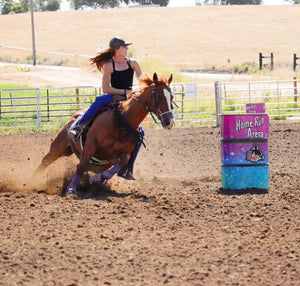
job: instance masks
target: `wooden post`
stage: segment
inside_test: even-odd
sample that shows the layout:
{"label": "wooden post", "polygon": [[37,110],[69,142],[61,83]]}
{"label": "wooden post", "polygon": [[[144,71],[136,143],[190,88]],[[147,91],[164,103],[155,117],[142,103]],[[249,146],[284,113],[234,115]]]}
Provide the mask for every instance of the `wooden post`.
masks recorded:
{"label": "wooden post", "polygon": [[259,69],[262,70],[262,60],[263,56],[262,58],[262,53],[259,53]]}
{"label": "wooden post", "polygon": [[297,61],[299,58],[300,60],[300,57],[297,57],[295,53],[293,56],[293,71],[295,72],[296,71]]}
{"label": "wooden post", "polygon": [[273,53],[271,53],[270,58],[271,63],[270,61],[271,66],[271,70],[273,70],[274,66],[274,59],[273,61],[274,57],[273,59]]}
{"label": "wooden post", "polygon": [[33,2],[34,1],[30,0],[30,6],[31,20],[32,36],[32,52],[33,62],[33,66],[37,65],[36,64],[36,58],[35,41],[35,36],[34,23],[33,6]]}
{"label": "wooden post", "polygon": [[76,88],[76,102],[78,105],[79,101],[79,90],[80,89]]}
{"label": "wooden post", "polygon": [[261,70],[263,66],[263,59],[266,58],[270,58],[270,70],[273,70],[274,68],[274,56],[272,52],[270,55],[271,56],[263,56],[262,53],[259,53],[259,69]]}
{"label": "wooden post", "polygon": [[298,78],[294,77],[294,107],[297,108],[297,79]]}

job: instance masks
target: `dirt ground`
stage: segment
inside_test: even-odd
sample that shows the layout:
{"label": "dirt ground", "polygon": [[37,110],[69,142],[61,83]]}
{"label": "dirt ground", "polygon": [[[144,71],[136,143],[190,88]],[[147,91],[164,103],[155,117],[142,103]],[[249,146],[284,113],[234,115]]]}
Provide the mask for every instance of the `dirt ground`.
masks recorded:
{"label": "dirt ground", "polygon": [[47,86],[59,87],[82,86],[101,86],[102,74],[93,70],[89,69],[76,69],[78,68],[70,69],[61,69],[57,66],[57,70],[38,66],[34,67],[26,68],[20,72],[16,66],[11,66],[7,65],[0,68],[0,82],[3,83],[18,85],[25,85],[29,87],[39,88]]}
{"label": "dirt ground", "polygon": [[59,196],[64,184],[64,177],[74,171],[77,162],[76,158],[62,158],[50,166],[40,185],[29,188],[30,177],[48,148],[54,134],[8,135],[0,137],[1,154],[0,213],[1,230],[0,235],[0,285],[158,285],[299,285],[299,208],[300,170],[299,157],[300,123],[271,121],[269,142],[270,188],[267,192],[251,191],[226,192],[221,189],[220,159],[220,128],[207,127],[191,128],[175,128],[170,131],[158,129],[146,130],[146,148],[142,148],[134,168],[138,181],[131,182],[115,177],[105,188],[95,189],[86,184],[78,199]]}
{"label": "dirt ground", "polygon": [[[78,160],[73,157],[60,159],[49,168],[39,184],[30,187],[30,177],[46,152],[54,135],[49,133],[0,136],[0,226],[0,285],[78,286],[87,285],[141,286],[172,285],[180,286],[241,285],[254,286],[299,285],[299,255],[300,123],[271,121],[269,145],[270,175],[270,188],[267,192],[251,191],[227,192],[221,189],[220,129],[211,127],[178,128],[168,131],[157,129],[146,130],[146,148],[142,148],[135,166],[137,181],[129,182],[115,176],[106,187],[97,189],[83,182],[78,199],[59,196],[76,166]],[[87,68],[86,55],[94,55],[99,44],[105,47],[108,39],[117,33],[129,40],[134,41],[133,54],[139,61],[154,55],[167,57],[169,62],[184,68],[222,66],[256,62],[259,51],[266,55],[275,53],[275,63],[287,63],[290,70],[292,55],[298,45],[299,7],[246,7],[234,6],[230,7],[202,7],[179,9],[110,9],[98,11],[77,11],[50,13],[36,13],[36,48],[39,57],[57,60],[66,59],[65,53],[73,53],[69,60],[70,65]],[[100,81],[99,74],[91,71],[41,71],[38,67],[21,71],[11,67],[5,67],[0,69],[0,81],[37,87],[43,86],[98,85]],[[31,24],[24,30],[24,23],[30,23],[29,13],[14,15],[1,15],[0,23],[7,28],[0,32],[1,58],[23,58],[31,53]],[[43,54],[42,51],[62,53],[62,55]],[[25,48],[29,51],[18,50],[12,47]]]}

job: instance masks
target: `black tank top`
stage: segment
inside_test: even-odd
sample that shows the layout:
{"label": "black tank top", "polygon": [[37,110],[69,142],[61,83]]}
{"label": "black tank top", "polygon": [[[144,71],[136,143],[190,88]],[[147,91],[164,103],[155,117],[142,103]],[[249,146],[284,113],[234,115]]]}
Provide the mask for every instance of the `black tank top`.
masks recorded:
{"label": "black tank top", "polygon": [[111,75],[111,86],[118,89],[132,89],[133,79],[134,71],[131,67],[130,62],[129,60],[126,60],[128,67],[126,70],[118,71],[115,68],[115,63],[112,59],[113,71],[113,72]]}

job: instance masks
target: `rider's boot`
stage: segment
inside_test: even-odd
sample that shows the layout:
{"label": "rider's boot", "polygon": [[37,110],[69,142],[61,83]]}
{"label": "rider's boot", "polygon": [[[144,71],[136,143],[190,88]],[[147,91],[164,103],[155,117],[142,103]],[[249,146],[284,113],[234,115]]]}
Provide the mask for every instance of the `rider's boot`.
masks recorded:
{"label": "rider's boot", "polygon": [[[134,164],[142,143],[142,141],[138,141],[135,146],[135,148],[133,152],[131,153],[130,158],[127,165],[122,168],[118,173],[118,176],[125,178],[123,179],[132,180],[136,180],[136,178],[133,174],[133,170]],[[145,134],[143,129],[141,125],[140,127],[140,131],[142,135],[143,138]]]}
{"label": "rider's boot", "polygon": [[118,173],[118,176],[125,178],[123,179],[132,180],[136,180],[136,178],[133,174],[133,168],[135,159],[133,159],[135,156],[134,157],[135,149],[131,154],[128,164],[122,168],[121,169]]}
{"label": "rider's boot", "polygon": [[83,132],[90,121],[91,120],[87,120],[87,122],[79,123],[79,120],[76,120],[71,126],[68,131],[68,135],[74,142],[78,140]]}
{"label": "rider's boot", "polygon": [[68,133],[69,137],[74,141],[77,141],[80,137],[81,133],[82,134],[86,127],[94,117],[97,113],[100,108],[112,101],[114,95],[108,94],[105,95],[97,97],[95,101],[90,107],[84,114],[83,116],[73,123],[71,127],[69,128]]}

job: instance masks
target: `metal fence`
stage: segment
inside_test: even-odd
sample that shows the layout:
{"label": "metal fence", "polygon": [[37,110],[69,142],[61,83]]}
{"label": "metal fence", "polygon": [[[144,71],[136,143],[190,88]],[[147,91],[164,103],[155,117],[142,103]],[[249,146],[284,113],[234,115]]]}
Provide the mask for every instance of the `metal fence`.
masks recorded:
{"label": "metal fence", "polygon": [[216,115],[217,110],[215,89],[215,85],[214,81],[209,83],[186,83],[176,84],[178,83],[172,85],[172,91],[174,98],[176,104],[173,111],[177,126],[178,125],[195,124],[199,123],[209,125],[215,124],[217,118]]}
{"label": "metal fence", "polygon": [[219,83],[217,92],[220,99],[218,107],[218,124],[220,121],[220,114],[226,114],[245,113],[245,103],[265,103],[266,112],[270,117],[272,119],[277,119],[300,118],[300,103],[299,92],[300,94],[299,86],[300,80],[295,79],[293,80],[269,81],[245,82],[229,82]]}
{"label": "metal fence", "polygon": [[78,110],[89,107],[91,103],[100,92],[98,88],[90,86],[84,87],[47,88],[37,89],[14,89],[0,90],[0,130],[13,129],[30,129],[34,131],[48,130],[52,128],[56,129],[62,125]]}
{"label": "metal fence", "polygon": [[[194,124],[220,125],[220,114],[230,114],[245,113],[245,107],[246,103],[265,103],[266,111],[272,119],[300,118],[299,80],[276,81],[234,82],[179,83],[171,84],[175,103],[173,111],[177,126],[190,126]],[[87,86],[75,87],[49,88],[35,89],[12,89],[0,90],[0,132],[5,132],[12,129],[17,130],[42,131],[43,130],[55,130],[65,123],[71,116],[75,112],[81,109],[88,108],[94,100],[101,92],[100,87]],[[147,121],[143,123],[150,126],[155,124],[150,116]]]}

